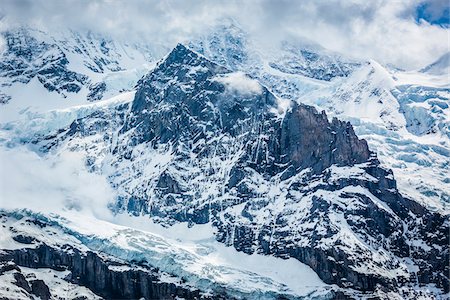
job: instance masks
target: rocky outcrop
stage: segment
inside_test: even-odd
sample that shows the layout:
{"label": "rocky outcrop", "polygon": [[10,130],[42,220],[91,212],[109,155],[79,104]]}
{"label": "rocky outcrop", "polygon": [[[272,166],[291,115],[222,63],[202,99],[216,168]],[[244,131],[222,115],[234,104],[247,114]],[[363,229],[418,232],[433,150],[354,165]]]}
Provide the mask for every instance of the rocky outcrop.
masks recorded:
{"label": "rocky outcrop", "polygon": [[[68,270],[71,274],[66,278],[69,282],[88,288],[98,295],[106,299],[175,299],[179,298],[188,299],[223,299],[221,295],[207,296],[203,295],[200,291],[186,286],[179,286],[174,283],[165,282],[161,281],[159,271],[142,265],[128,265],[106,260],[93,252],[82,253],[77,249],[63,244],[61,249],[56,249],[41,243],[37,248],[26,248],[15,250],[4,250],[0,255],[0,264],[6,267],[0,270],[0,274],[15,268],[14,278],[17,286],[42,299],[50,299],[52,296],[48,287],[44,281],[39,279],[27,281],[20,271],[20,266],[31,268],[48,268],[60,271]],[[56,297],[64,295],[52,295]]]}
{"label": "rocky outcrop", "polygon": [[51,299],[51,294],[49,288],[45,283],[43,280],[32,280],[31,283],[31,293],[43,300],[47,300]]}
{"label": "rocky outcrop", "polygon": [[89,85],[89,92],[87,96],[87,100],[93,102],[93,101],[97,101],[102,99],[107,87],[105,82],[100,82],[96,83]]}
{"label": "rocky outcrop", "polygon": [[[84,75],[74,72],[68,69],[69,62],[65,54],[60,47],[54,44],[50,44],[43,41],[39,41],[35,38],[25,29],[20,29],[15,31],[5,33],[4,37],[6,41],[6,50],[2,55],[0,62],[0,77],[8,78],[11,81],[6,85],[10,85],[15,82],[28,83],[32,78],[37,78],[42,85],[49,91],[55,91],[59,93],[76,93],[80,91],[82,86],[88,82],[88,77]],[[39,63],[39,66],[34,65]]]}

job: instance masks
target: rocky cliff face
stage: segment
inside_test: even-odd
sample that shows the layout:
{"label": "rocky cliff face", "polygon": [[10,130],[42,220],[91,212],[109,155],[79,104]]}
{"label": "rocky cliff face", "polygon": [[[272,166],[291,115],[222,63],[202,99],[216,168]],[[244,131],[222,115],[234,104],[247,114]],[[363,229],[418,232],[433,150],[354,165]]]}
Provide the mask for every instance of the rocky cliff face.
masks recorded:
{"label": "rocky cliff face", "polygon": [[[443,216],[428,211],[419,204],[400,195],[391,171],[382,168],[374,153],[370,152],[365,141],[358,139],[349,123],[334,119],[330,122],[325,114],[305,105],[282,101],[252,78],[244,74],[231,72],[179,44],[153,71],[139,81],[134,102],[116,109],[101,111],[77,121],[54,137],[36,141],[43,149],[79,151],[87,157],[92,171],[104,173],[119,192],[119,198],[114,210],[149,215],[156,221],[166,225],[187,221],[190,225],[210,223],[217,229],[216,239],[245,253],[263,253],[285,258],[291,257],[307,264],[326,282],[363,291],[373,291],[378,288],[395,291],[420,283],[431,283],[448,292],[448,255],[447,242],[448,222]],[[96,145],[85,147],[88,137],[97,139]]]}
{"label": "rocky cliff face", "polygon": [[[6,42],[5,49],[0,55],[0,85],[2,89],[0,95],[0,103],[7,104],[16,93],[18,89],[27,89],[30,81],[34,80],[48,91],[57,93],[64,97],[71,97],[72,101],[76,99],[80,102],[101,100],[108,89],[116,92],[122,90],[132,88],[140,75],[131,74],[131,80],[123,71],[130,69],[142,67],[145,63],[155,60],[154,55],[161,56],[166,49],[155,45],[142,45],[123,41],[113,40],[109,37],[87,31],[87,32],[58,29],[54,32],[45,32],[38,29],[22,27],[2,32],[2,36]],[[124,78],[118,80],[113,77],[121,71]],[[46,102],[45,98],[37,101]],[[80,94],[79,98],[73,95]]]}
{"label": "rocky cliff face", "polygon": [[[13,249],[3,249],[0,253],[0,280],[3,285],[0,289],[0,296],[13,295],[14,299],[23,299],[37,297],[41,299],[123,299],[217,299],[234,299],[224,291],[219,291],[206,293],[188,285],[184,279],[163,272],[144,261],[124,261],[107,254],[88,250],[76,238],[70,237],[51,223],[31,217],[15,217],[2,213],[0,219],[2,226],[3,241],[14,244]],[[66,239],[64,244],[46,241],[46,234],[58,234],[57,240]],[[70,295],[70,286],[87,287],[86,292]],[[45,232],[32,236],[28,235],[36,230]],[[54,274],[49,278],[45,273]],[[14,241],[9,241],[10,234]],[[5,223],[9,225],[6,229]]]}
{"label": "rocky cliff face", "polygon": [[[63,244],[64,250],[56,249],[43,244],[35,248],[26,248],[17,250],[5,251],[0,255],[1,269],[0,276],[12,271],[17,285],[25,291],[42,299],[51,299],[60,295],[52,295],[48,286],[43,280],[27,280],[21,272],[20,266],[35,269],[44,268],[59,271],[71,271],[65,280],[73,284],[86,287],[99,296],[106,299],[175,299],[179,298],[188,299],[212,299],[211,297],[203,296],[200,291],[179,286],[174,283],[160,281],[160,275],[157,270],[153,270],[147,267],[128,264],[120,264],[116,262],[109,262],[94,252],[81,253],[78,249]],[[213,299],[224,299],[219,295],[215,295]]]}
{"label": "rocky cliff face", "polygon": [[2,58],[0,62],[0,76],[3,80],[2,87],[9,86],[16,82],[27,83],[33,78],[37,78],[42,85],[50,91],[55,91],[59,93],[75,93],[80,91],[82,86],[88,82],[88,77],[84,75],[74,72],[68,69],[69,62],[64,52],[57,45],[39,41],[24,29],[5,33],[6,49],[2,54]]}
{"label": "rocky cliff face", "polygon": [[237,75],[203,58],[180,44],[169,55],[151,74],[141,80],[131,110],[131,115],[121,132],[137,127],[133,139],[134,143],[148,142],[156,139],[159,143],[180,143],[204,136],[208,133],[219,135],[224,134],[233,138],[243,135],[248,135],[241,139],[248,149],[242,161],[252,161],[258,167],[264,167],[274,174],[284,171],[276,165],[287,165],[297,170],[312,168],[314,172],[320,172],[333,164],[342,165],[351,165],[368,161],[370,154],[366,142],[358,140],[350,124],[341,122],[336,119],[330,124],[325,114],[318,114],[314,108],[294,103],[286,103],[291,107],[281,107],[274,95],[254,80],[246,75]]}
{"label": "rocky cliff face", "polygon": [[383,66],[374,61],[352,61],[335,53],[331,53],[305,41],[287,40],[271,51],[264,45],[259,45],[253,37],[241,29],[237,24],[225,22],[201,38],[188,44],[194,49],[213,61],[218,62],[234,71],[241,71],[250,74],[264,84],[275,94],[283,98],[312,105],[332,116],[351,121],[358,135],[367,140],[372,149],[376,149],[378,157],[383,164],[394,171],[400,191],[431,209],[447,214],[450,195],[447,178],[449,149],[447,112],[450,95],[447,78],[437,75],[445,73],[448,54],[420,72],[406,73]]}

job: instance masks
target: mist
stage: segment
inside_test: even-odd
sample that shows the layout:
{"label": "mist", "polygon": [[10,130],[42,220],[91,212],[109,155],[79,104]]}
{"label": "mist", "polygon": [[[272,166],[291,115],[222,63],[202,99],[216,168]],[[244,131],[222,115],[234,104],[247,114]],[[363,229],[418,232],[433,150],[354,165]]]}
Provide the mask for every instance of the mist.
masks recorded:
{"label": "mist", "polygon": [[[310,0],[300,1],[287,0],[235,1],[192,1],[149,1],[133,0],[129,1],[45,0],[4,0],[0,9],[1,19],[0,30],[21,26],[31,26],[48,30],[67,28],[93,31],[119,38],[142,42],[166,45],[172,48],[176,43],[192,39],[210,30],[226,18],[234,20],[253,37],[266,44],[274,44],[284,39],[308,39],[328,49],[359,59],[374,59],[384,64],[390,64],[406,70],[416,69],[426,66],[448,51],[449,34],[448,23],[436,24],[433,20],[439,18],[439,13],[445,13],[442,9],[444,1],[420,1],[416,0],[396,1],[379,0],[319,1]],[[417,10],[421,7],[425,7],[422,18],[417,16]]]}
{"label": "mist", "polygon": [[66,152],[56,156],[41,156],[24,146],[19,146],[12,148],[0,145],[0,167],[2,171],[0,177],[0,208],[5,209],[27,209],[44,213],[56,213],[60,214],[66,211],[76,211],[91,215],[100,219],[110,219],[112,214],[107,205],[115,200],[115,194],[105,177],[94,173],[88,172],[82,155],[74,152]]}

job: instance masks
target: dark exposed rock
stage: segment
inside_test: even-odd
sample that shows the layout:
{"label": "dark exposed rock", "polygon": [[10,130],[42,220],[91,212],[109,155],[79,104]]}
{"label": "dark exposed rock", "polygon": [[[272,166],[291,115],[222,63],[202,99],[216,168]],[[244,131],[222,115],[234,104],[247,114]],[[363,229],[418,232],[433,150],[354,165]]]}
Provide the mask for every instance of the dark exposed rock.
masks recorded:
{"label": "dark exposed rock", "polygon": [[7,95],[3,93],[0,93],[0,104],[5,104],[9,103],[10,99],[11,101],[11,96]]}
{"label": "dark exposed rock", "polygon": [[172,194],[182,193],[183,191],[178,182],[175,180],[173,178],[169,173],[165,172],[160,176],[160,177],[157,184],[157,188],[162,191],[163,191],[164,194]]}
{"label": "dark exposed rock", "polygon": [[35,242],[36,241],[35,238],[29,236],[25,236],[20,234],[12,237],[14,240],[20,243],[25,244],[31,244]]}
{"label": "dark exposed rock", "polygon": [[91,84],[89,87],[89,92],[87,96],[87,100],[90,101],[94,101],[101,100],[103,97],[103,95],[107,88],[106,83],[102,82],[97,82],[99,83]]}
{"label": "dark exposed rock", "polygon": [[[82,253],[78,250],[66,245],[67,251],[55,249],[42,243],[38,248],[28,248],[16,250],[5,250],[0,256],[0,261],[13,261],[16,265],[32,268],[49,268],[57,270],[67,270],[71,272],[67,279],[71,282],[88,288],[102,297],[109,299],[174,299],[178,297],[186,299],[209,299],[210,297],[202,295],[200,291],[189,287],[161,281],[157,270],[147,267],[134,268],[130,264],[128,270],[116,271],[109,267],[112,264],[93,252]],[[17,273],[17,285],[31,292],[42,299],[50,299],[51,295],[48,286],[41,280],[31,280],[31,289],[22,274]],[[214,294],[213,299],[222,299],[225,297]]]}
{"label": "dark exposed rock", "polygon": [[29,293],[32,292],[32,288],[29,285],[29,284],[22,273],[17,273],[19,272],[15,273],[14,274],[14,278],[16,281],[15,285],[16,284],[19,287],[23,289],[27,292]]}
{"label": "dark exposed rock", "polygon": [[42,300],[48,300],[51,298],[51,294],[49,288],[45,283],[43,280],[32,280],[31,283],[31,292]]}
{"label": "dark exposed rock", "polygon": [[4,274],[6,272],[10,271],[15,270],[20,272],[20,268],[16,265],[12,263],[8,262],[4,262],[0,263],[0,275]]}

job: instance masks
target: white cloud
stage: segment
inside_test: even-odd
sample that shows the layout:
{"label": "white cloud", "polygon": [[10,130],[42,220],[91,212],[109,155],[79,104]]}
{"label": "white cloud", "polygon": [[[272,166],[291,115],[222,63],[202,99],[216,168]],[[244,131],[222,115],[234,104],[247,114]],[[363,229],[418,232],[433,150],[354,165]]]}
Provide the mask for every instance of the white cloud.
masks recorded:
{"label": "white cloud", "polygon": [[114,201],[115,194],[105,178],[99,175],[87,171],[82,156],[76,153],[70,152],[54,157],[48,158],[42,157],[24,147],[15,147],[11,149],[0,146],[0,167],[1,171],[0,180],[0,208],[9,209],[29,209],[46,213],[51,212],[58,213],[68,210],[84,211],[100,218],[109,218],[111,214],[107,207],[108,203]]}
{"label": "white cloud", "polygon": [[233,73],[229,73],[215,78],[216,81],[221,83],[225,85],[228,91],[232,92],[236,92],[242,94],[259,94],[262,92],[262,88],[258,81],[251,78],[245,74],[241,72],[235,72]]}
{"label": "white cloud", "polygon": [[415,8],[425,0],[392,1],[388,0],[349,0],[345,1],[331,0],[294,0],[216,1],[198,0],[178,1],[174,0],[158,1],[149,1],[133,0],[128,1],[30,0],[3,0],[0,14],[8,16],[2,20],[14,24],[33,24],[51,29],[59,28],[63,25],[96,31],[120,36],[124,38],[156,43],[161,43],[172,46],[177,42],[186,40],[214,26],[218,21],[228,17],[235,19],[247,30],[267,44],[272,44],[286,37],[305,37],[320,44],[329,49],[360,58],[372,58],[386,64],[390,63],[408,69],[419,68],[432,62],[448,51],[449,33],[448,29],[422,22],[418,24],[414,18]]}

